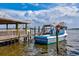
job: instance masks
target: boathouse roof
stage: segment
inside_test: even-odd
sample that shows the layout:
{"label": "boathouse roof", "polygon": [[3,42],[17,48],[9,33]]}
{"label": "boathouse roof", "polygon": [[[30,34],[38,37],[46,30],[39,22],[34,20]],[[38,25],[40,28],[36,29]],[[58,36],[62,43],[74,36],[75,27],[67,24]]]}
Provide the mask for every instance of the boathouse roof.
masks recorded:
{"label": "boathouse roof", "polygon": [[27,24],[31,23],[31,20],[26,20],[14,19],[2,18],[0,18],[0,24],[13,24],[18,23],[23,24]]}

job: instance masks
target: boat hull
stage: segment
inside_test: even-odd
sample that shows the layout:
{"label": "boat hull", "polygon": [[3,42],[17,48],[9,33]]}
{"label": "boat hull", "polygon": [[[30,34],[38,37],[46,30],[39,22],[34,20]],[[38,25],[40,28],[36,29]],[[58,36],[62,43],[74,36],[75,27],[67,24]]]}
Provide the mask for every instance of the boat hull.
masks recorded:
{"label": "boat hull", "polygon": [[[35,39],[35,44],[52,44],[56,43],[56,36],[37,36],[33,39]],[[66,35],[60,35],[59,34],[58,39],[59,42],[65,40],[66,39]]]}

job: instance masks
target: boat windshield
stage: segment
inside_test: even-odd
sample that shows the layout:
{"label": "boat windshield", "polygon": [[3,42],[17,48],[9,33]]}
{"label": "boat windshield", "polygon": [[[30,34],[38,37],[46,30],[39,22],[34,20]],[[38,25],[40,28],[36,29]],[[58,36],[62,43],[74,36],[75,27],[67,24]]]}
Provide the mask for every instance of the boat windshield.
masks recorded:
{"label": "boat windshield", "polygon": [[[47,35],[51,34],[52,35],[56,35],[56,29],[52,26],[47,26],[43,27],[43,32],[42,30],[43,34],[43,35]],[[64,29],[62,29],[59,31],[59,35],[64,34]]]}
{"label": "boat windshield", "polygon": [[53,32],[54,27],[50,25],[45,25],[45,27],[44,25],[42,29],[44,30],[42,30],[43,34],[47,35],[45,34],[51,34],[51,32]]}

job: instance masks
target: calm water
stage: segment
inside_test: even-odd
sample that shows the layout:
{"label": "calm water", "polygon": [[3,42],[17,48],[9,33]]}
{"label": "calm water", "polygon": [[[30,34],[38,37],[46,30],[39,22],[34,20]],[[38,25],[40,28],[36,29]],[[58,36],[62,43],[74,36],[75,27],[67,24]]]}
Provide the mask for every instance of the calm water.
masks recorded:
{"label": "calm water", "polygon": [[[14,44],[1,47],[0,48],[0,55],[3,56],[33,56],[31,55],[36,56],[53,56],[57,55],[56,46],[56,44],[48,45],[40,45],[34,44],[34,41],[32,41],[28,43],[18,42]],[[79,38],[78,40],[79,36],[79,30],[69,30],[67,31],[68,35],[67,40],[63,41],[64,42],[59,42],[59,55],[66,55],[67,57],[67,55],[71,56],[75,55],[73,56],[78,55],[79,55]]]}
{"label": "calm water", "polygon": [[78,56],[79,54],[79,30],[68,30],[67,33],[68,31],[67,44],[67,54],[71,56]]}

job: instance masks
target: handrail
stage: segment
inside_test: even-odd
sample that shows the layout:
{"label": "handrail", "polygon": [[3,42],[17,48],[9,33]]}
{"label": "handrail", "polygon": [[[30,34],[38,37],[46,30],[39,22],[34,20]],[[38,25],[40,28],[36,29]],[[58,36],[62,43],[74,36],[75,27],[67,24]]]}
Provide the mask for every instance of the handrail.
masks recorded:
{"label": "handrail", "polygon": [[[7,30],[0,30],[0,36],[4,36],[11,35],[17,35],[17,31],[16,33],[17,30],[15,29],[11,29]],[[19,29],[19,31],[18,29],[19,35],[25,35],[26,33],[24,29]]]}

